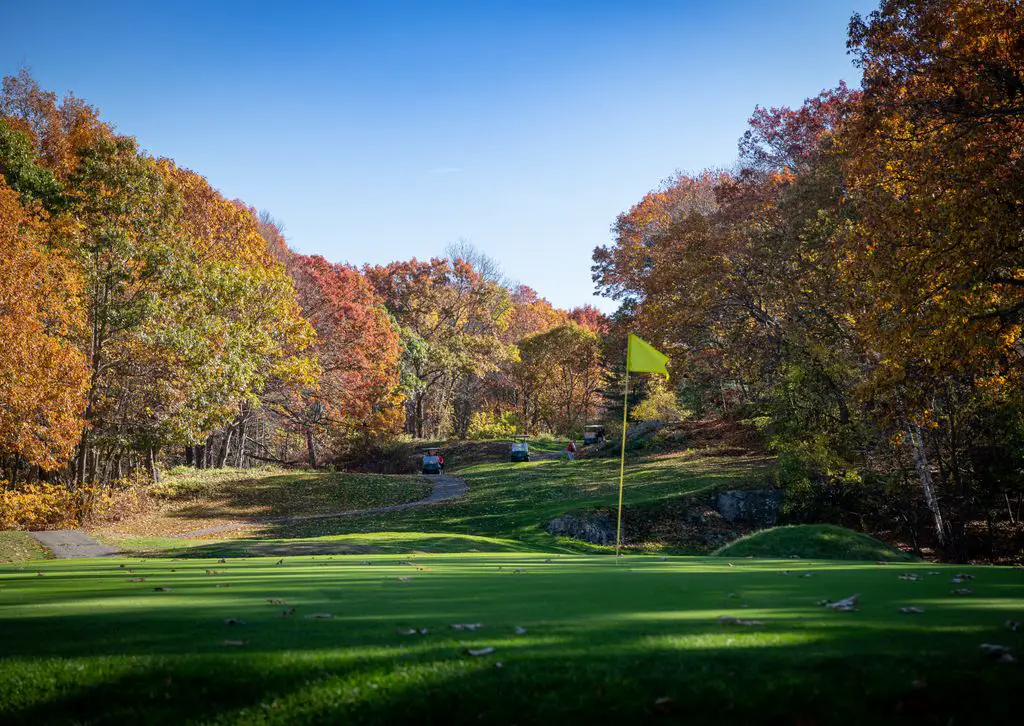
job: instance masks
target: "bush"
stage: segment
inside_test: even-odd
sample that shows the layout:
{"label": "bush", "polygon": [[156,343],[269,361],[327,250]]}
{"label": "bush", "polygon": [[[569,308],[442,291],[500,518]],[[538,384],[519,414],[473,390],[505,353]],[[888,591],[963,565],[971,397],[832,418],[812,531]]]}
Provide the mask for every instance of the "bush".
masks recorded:
{"label": "bush", "polygon": [[660,379],[653,379],[649,384],[649,395],[632,409],[632,419],[639,422],[646,421],[658,421],[668,423],[677,423],[689,417],[690,413],[680,406],[675,392],[668,389]]}
{"label": "bush", "polygon": [[472,413],[467,433],[468,439],[475,440],[508,439],[518,432],[518,421],[516,415],[510,411],[504,411],[497,414],[485,411]]}
{"label": "bush", "polygon": [[73,493],[63,486],[47,483],[25,484],[16,490],[0,492],[0,530],[22,530],[59,529],[77,526],[95,496],[95,490],[85,488]]}

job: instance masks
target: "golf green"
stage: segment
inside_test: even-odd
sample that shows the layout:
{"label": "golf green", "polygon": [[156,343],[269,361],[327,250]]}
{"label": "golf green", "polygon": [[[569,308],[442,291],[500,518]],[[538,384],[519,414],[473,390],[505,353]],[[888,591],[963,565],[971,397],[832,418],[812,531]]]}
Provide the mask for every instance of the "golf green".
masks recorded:
{"label": "golf green", "polygon": [[[1024,635],[1006,624],[1024,619],[1024,570],[1008,568],[740,559],[537,555],[512,552],[415,556],[333,556],[237,559],[42,561],[0,568],[0,721],[16,723],[548,723],[557,721],[726,723],[988,722],[1012,718],[1024,679],[1021,664],[981,649],[981,644],[1004,645],[1015,656],[1024,654]],[[859,594],[858,609],[841,613],[819,603]],[[744,621],[723,624],[721,615]]]}

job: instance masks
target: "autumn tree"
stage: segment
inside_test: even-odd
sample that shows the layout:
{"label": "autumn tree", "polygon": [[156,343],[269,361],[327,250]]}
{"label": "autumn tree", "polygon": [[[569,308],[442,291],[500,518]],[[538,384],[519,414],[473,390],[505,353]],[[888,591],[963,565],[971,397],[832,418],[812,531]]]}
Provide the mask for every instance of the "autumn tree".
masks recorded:
{"label": "autumn tree", "polygon": [[409,429],[416,435],[444,435],[452,431],[464,435],[468,427],[470,410],[456,409],[456,397],[460,387],[489,374],[513,353],[500,337],[507,327],[510,310],[508,291],[498,283],[488,280],[465,261],[436,258],[425,262],[413,260],[365,268],[365,273],[398,323],[404,349],[402,360],[410,398]]}
{"label": "autumn tree", "polygon": [[61,468],[78,442],[83,425],[84,394],[88,374],[85,357],[73,344],[85,321],[80,302],[81,282],[72,265],[61,253],[46,250],[47,227],[45,220],[21,207],[18,194],[0,179],[0,301],[0,456],[14,481],[21,465],[49,471]]}
{"label": "autumn tree", "polygon": [[337,459],[356,443],[388,438],[400,428],[402,396],[400,391],[399,362],[401,347],[398,333],[375,290],[358,270],[350,266],[330,263],[320,257],[311,257],[290,253],[287,268],[295,283],[302,310],[316,332],[317,338],[309,353],[318,366],[318,377],[308,386],[280,386],[264,398],[265,402],[304,438],[307,464],[317,466],[319,448],[326,446],[330,457]]}
{"label": "autumn tree", "polygon": [[[852,19],[849,46],[864,74],[862,103],[843,136],[850,203],[857,205],[858,219],[848,238],[849,272],[865,291],[861,329],[878,355],[869,386],[914,454],[916,473],[929,500],[939,538],[948,537],[961,558],[974,501],[991,496],[978,488],[975,472],[989,468],[972,461],[972,439],[991,426],[976,402],[1001,409],[1015,397],[1020,381],[1021,327],[1024,323],[1024,262],[1019,235],[1024,223],[1024,173],[1020,164],[1024,141],[1024,7],[999,0],[888,0],[867,17]],[[944,521],[941,499],[948,501],[952,521]]]}
{"label": "autumn tree", "polygon": [[603,383],[604,370],[599,337],[594,332],[570,322],[544,332],[529,336],[518,344],[520,360],[513,375],[520,389],[520,417],[533,429],[541,421],[551,430],[570,435],[580,430],[594,414],[600,403],[599,391]]}

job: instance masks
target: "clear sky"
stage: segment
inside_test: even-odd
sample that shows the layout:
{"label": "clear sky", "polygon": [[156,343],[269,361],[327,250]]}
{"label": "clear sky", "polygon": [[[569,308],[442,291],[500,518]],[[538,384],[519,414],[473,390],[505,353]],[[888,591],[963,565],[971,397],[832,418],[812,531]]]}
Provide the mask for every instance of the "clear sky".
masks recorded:
{"label": "clear sky", "polygon": [[594,246],[609,243],[613,219],[672,173],[729,165],[754,105],[794,105],[843,79],[855,86],[860,80],[845,51],[845,33],[850,14],[875,9],[876,0],[621,0],[617,2],[364,0],[357,2],[92,2],[5,2],[0,10],[0,74],[26,66],[46,89],[74,93],[100,108],[103,117],[155,155],[168,156],[204,175],[228,197],[238,198],[284,221],[289,242],[297,250],[357,264],[442,255],[447,244],[463,237],[499,261],[506,272],[563,308],[589,302],[611,311],[613,303],[592,297],[590,258]]}

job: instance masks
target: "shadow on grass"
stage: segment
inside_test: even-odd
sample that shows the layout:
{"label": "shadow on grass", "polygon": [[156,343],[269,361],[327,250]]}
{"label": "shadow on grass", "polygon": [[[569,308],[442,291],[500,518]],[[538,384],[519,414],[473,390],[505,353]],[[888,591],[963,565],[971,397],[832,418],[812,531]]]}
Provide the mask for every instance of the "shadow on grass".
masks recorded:
{"label": "shadow on grass", "polygon": [[208,472],[197,472],[164,485],[170,505],[166,516],[183,519],[197,519],[230,520],[289,516],[353,510],[398,504],[421,499],[429,494],[431,487],[419,477],[337,473],[314,471],[300,471],[281,473],[250,472],[243,470],[212,470]]}
{"label": "shadow on grass", "polygon": [[[613,713],[625,724],[642,721],[819,723],[890,722],[982,723],[1011,716],[1022,679],[1018,665],[993,663],[977,649],[981,641],[1023,646],[1023,637],[1000,626],[1024,605],[1024,582],[1017,571],[975,567],[977,600],[950,596],[951,567],[929,577],[930,564],[880,568],[869,564],[769,562],[730,563],[710,558],[678,563],[630,557],[618,566],[604,558],[504,555],[374,559],[369,566],[356,558],[215,562],[47,563],[42,579],[27,570],[0,569],[0,610],[5,637],[0,645],[0,720],[13,723],[127,722],[496,723],[604,722]],[[836,613],[815,605],[817,597],[844,597],[855,590],[863,595],[860,612]],[[762,621],[763,625],[731,628],[716,621],[723,613]],[[897,612],[903,604],[925,605],[926,615],[906,616]],[[481,621],[480,630],[455,632],[450,625]],[[467,648],[496,647],[493,655],[470,657]],[[921,581],[898,581],[903,569],[921,574]],[[402,635],[404,628],[428,628],[425,635]],[[245,625],[227,626],[224,618],[243,619]],[[331,619],[306,619],[313,613],[331,613]],[[245,641],[241,646],[222,646],[225,639]]]}

